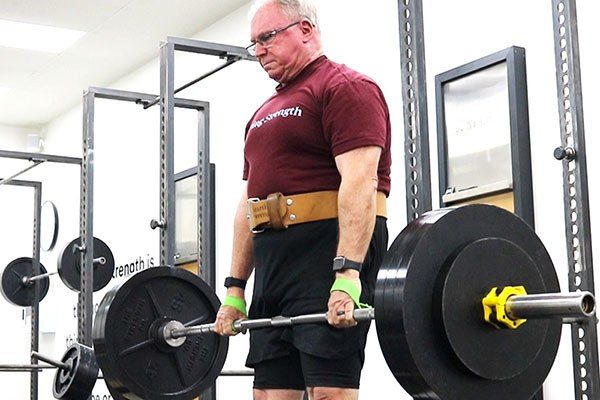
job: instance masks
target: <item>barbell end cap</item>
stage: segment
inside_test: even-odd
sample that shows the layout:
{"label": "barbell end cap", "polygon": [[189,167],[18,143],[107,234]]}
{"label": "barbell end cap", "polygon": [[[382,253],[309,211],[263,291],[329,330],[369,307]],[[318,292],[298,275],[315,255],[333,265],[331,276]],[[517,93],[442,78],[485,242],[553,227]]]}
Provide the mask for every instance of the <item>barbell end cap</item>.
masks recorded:
{"label": "barbell end cap", "polygon": [[159,329],[159,336],[160,340],[167,344],[168,346],[173,347],[180,347],[184,344],[186,340],[186,336],[183,336],[175,338],[172,336],[175,331],[184,329],[185,327],[180,321],[172,320],[163,325]]}

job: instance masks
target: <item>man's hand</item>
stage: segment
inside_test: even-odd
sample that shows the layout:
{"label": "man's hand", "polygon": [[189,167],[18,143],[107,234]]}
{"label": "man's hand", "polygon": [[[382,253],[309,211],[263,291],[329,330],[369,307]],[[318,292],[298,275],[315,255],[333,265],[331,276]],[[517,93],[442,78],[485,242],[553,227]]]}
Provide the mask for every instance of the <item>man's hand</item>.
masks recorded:
{"label": "man's hand", "polygon": [[[357,325],[357,322],[354,320],[353,315],[355,304],[351,297],[346,293],[342,291],[331,291],[328,303],[327,319],[329,324],[338,328],[348,328]],[[360,294],[361,286],[360,279],[357,277],[352,279],[352,283],[356,284]]]}
{"label": "man's hand", "polygon": [[218,334],[224,336],[232,336],[237,334],[240,332],[233,330],[233,322],[240,319],[244,319],[247,317],[237,309],[231,306],[221,306],[217,314],[216,320],[214,324],[214,331]]}
{"label": "man's hand", "polygon": [[247,316],[245,313],[246,307],[244,293],[243,289],[232,287],[228,289],[226,297],[218,312],[214,325],[214,332],[223,336],[233,336],[240,332],[234,330],[233,325],[234,321],[241,319],[245,319]]}

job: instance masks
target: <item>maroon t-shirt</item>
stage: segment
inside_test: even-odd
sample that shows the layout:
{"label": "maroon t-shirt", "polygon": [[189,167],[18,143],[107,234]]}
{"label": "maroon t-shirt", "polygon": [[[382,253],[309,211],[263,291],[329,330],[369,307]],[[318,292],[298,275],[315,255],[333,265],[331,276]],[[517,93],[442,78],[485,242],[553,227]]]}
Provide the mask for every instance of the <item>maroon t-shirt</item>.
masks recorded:
{"label": "maroon t-shirt", "polygon": [[382,148],[378,171],[378,190],[389,194],[391,158],[390,150],[391,138],[391,127],[388,108],[382,92],[373,80],[347,67],[321,56],[308,65],[295,79],[284,86],[278,86],[275,93],[256,111],[246,127],[245,158],[243,178],[248,181],[248,196],[264,199],[269,193],[279,192],[289,195],[325,190],[338,190],[341,180],[334,157],[356,148],[375,145]]}

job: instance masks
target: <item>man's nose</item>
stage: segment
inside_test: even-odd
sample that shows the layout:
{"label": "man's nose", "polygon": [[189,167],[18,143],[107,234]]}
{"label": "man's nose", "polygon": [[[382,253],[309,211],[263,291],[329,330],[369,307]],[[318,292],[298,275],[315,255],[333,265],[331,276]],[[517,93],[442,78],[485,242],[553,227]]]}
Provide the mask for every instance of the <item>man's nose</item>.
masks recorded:
{"label": "man's nose", "polygon": [[259,43],[256,43],[255,48],[255,55],[258,57],[262,56],[260,55],[265,55],[267,52],[266,47]]}

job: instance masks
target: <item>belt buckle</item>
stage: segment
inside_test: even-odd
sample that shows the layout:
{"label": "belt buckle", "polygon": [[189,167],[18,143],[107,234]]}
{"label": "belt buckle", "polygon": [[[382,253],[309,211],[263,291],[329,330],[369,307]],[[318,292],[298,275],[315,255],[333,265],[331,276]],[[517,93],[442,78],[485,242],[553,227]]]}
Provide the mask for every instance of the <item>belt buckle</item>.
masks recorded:
{"label": "belt buckle", "polygon": [[[252,197],[254,198],[249,198],[247,201],[251,203],[256,203],[260,202],[260,199],[257,197]],[[263,229],[251,229],[251,233],[256,234],[257,234],[261,233],[265,231],[264,227]],[[250,214],[246,217],[249,219],[250,218]]]}

